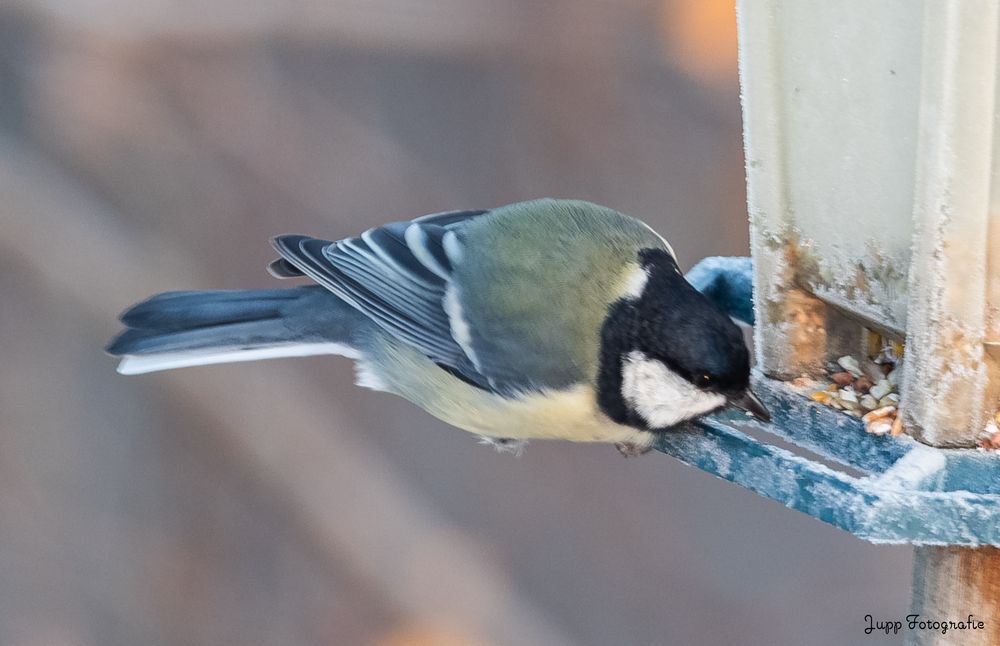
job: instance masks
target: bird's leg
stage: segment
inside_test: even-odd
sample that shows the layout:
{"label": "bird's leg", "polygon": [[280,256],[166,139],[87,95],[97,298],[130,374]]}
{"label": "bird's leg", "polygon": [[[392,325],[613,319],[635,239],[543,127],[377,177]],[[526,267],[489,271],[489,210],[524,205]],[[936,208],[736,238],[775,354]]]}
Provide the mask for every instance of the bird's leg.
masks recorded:
{"label": "bird's leg", "polygon": [[524,448],[528,445],[528,440],[518,440],[510,438],[495,438],[484,436],[480,436],[480,444],[492,446],[498,453],[507,453],[518,457],[523,454]]}
{"label": "bird's leg", "polygon": [[647,453],[653,449],[652,444],[640,444],[629,442],[615,442],[615,447],[621,455],[627,458],[631,458],[638,457]]}

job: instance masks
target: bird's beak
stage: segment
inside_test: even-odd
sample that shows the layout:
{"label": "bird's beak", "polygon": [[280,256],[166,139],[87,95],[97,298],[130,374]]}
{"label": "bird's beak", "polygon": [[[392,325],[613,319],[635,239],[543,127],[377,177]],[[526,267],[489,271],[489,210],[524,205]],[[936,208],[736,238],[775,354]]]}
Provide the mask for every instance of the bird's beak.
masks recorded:
{"label": "bird's beak", "polygon": [[728,400],[729,405],[745,412],[762,422],[771,422],[771,417],[765,406],[751,390],[748,388],[738,396]]}

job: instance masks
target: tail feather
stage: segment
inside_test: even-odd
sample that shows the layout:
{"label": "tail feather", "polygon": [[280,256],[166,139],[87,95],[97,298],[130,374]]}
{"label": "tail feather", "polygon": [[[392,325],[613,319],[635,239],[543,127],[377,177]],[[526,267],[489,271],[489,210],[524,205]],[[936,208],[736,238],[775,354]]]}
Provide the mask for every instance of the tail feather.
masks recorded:
{"label": "tail feather", "polygon": [[355,359],[360,358],[360,353],[350,346],[332,343],[286,343],[259,347],[161,353],[144,355],[124,355],[117,369],[120,374],[131,375],[186,367],[277,358],[311,356],[325,354],[333,354]]}
{"label": "tail feather", "polygon": [[315,354],[338,354],[355,357],[359,354],[352,346],[352,340],[368,322],[360,313],[323,288],[312,286],[287,289],[184,292],[169,292],[155,296],[126,311],[120,318],[127,328],[106,349],[112,355],[122,357],[118,372],[133,374],[186,366]]}
{"label": "tail feather", "polygon": [[217,348],[258,346],[292,341],[288,329],[279,318],[256,320],[239,320],[183,329],[174,327],[155,329],[128,329],[116,338],[106,350],[113,355],[162,353]]}
{"label": "tail feather", "polygon": [[272,290],[193,291],[168,292],[154,296],[132,307],[121,316],[121,322],[130,328],[149,330],[181,330],[224,323],[261,320],[281,317],[283,306],[300,297],[297,289],[276,289]]}

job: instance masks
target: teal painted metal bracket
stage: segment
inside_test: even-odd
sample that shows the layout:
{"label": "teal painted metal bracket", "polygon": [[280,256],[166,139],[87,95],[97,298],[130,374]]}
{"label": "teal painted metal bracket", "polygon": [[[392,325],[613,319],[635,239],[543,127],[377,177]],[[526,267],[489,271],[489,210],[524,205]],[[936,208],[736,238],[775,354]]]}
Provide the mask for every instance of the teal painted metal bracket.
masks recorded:
{"label": "teal painted metal bracket", "polygon": [[754,325],[754,314],[752,296],[752,262],[750,257],[725,257],[718,256],[704,258],[685,275],[686,280],[690,283],[718,307],[729,314],[733,318],[748,325]]}
{"label": "teal painted metal bracket", "polygon": [[[773,423],[763,424],[736,412],[726,412],[700,419],[661,436],[656,449],[689,464],[842,529],[871,542],[922,545],[1000,546],[1000,453],[973,449],[939,449],[923,445],[908,437],[877,436],[866,433],[860,420],[816,403],[790,389],[786,384],[755,374],[753,388],[771,412]],[[797,449],[816,455],[798,455]]]}

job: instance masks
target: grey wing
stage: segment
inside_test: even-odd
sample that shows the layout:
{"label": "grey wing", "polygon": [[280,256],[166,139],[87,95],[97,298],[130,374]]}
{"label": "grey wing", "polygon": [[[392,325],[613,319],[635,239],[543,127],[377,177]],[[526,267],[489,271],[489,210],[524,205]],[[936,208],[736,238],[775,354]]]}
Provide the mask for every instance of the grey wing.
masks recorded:
{"label": "grey wing", "polygon": [[[485,214],[488,210],[459,210],[457,211],[449,211],[426,215],[407,222],[399,222],[390,224],[382,228],[405,229],[410,223],[418,223],[448,227],[462,223],[474,217]],[[267,270],[276,278],[283,279],[303,276],[306,274],[286,258],[282,257],[275,260],[268,265]]]}
{"label": "grey wing", "polygon": [[279,236],[273,243],[282,258],[270,265],[271,272],[280,276],[303,274],[325,287],[361,312],[384,330],[415,348],[460,378],[478,387],[493,390],[490,380],[480,371],[458,339],[447,309],[454,295],[449,293],[453,259],[456,255],[458,242],[455,228],[486,211],[463,211],[430,215],[411,221],[394,223],[368,230],[359,237],[334,242],[298,235]]}

